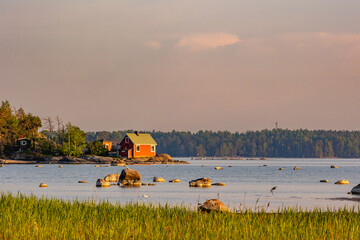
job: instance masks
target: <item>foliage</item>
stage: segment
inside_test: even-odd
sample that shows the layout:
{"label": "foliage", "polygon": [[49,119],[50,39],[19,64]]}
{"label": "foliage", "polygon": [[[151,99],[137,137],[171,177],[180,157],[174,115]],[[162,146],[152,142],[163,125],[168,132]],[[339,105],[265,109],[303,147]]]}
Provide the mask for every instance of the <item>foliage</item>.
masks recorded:
{"label": "foliage", "polygon": [[87,144],[87,154],[95,155],[100,156],[108,156],[109,154],[109,153],[108,149],[106,149],[101,141],[92,141]]}
{"label": "foliage", "polygon": [[156,206],[151,204],[131,203],[123,205],[113,205],[108,202],[82,202],[76,201],[70,202],[54,199],[37,198],[33,196],[28,197],[20,194],[16,196],[1,193],[0,198],[0,204],[3,208],[0,212],[0,233],[1,239],[360,239],[360,212],[354,209],[341,209],[334,211],[323,211],[319,210],[307,211],[296,209],[282,209],[274,213],[244,209],[238,213],[203,213],[182,207]]}
{"label": "foliage", "polygon": [[9,154],[17,150],[16,143],[17,139],[22,135],[23,137],[28,138],[32,140],[32,150],[39,150],[39,148],[35,149],[37,146],[36,144],[39,139],[38,133],[38,129],[42,126],[41,119],[37,116],[35,116],[30,113],[26,114],[22,108],[17,109],[12,109],[8,101],[2,101],[0,109],[0,156]]}
{"label": "foliage", "polygon": [[86,133],[78,127],[73,125],[70,122],[66,124],[66,126],[62,148],[63,152],[65,155],[78,157],[82,155],[83,155],[83,150],[86,145],[85,143],[85,139]]}
{"label": "foliage", "polygon": [[[216,132],[210,131],[200,131],[196,133],[172,131],[173,132],[159,132],[157,131],[149,132],[157,143],[157,152],[164,152],[174,156],[188,157],[189,156],[237,156],[260,157],[311,157],[322,158],[329,157],[356,158],[360,157],[360,131],[336,131],[314,130],[316,131],[305,130],[271,129],[273,130],[252,131],[248,131],[244,133],[231,133],[227,131],[220,131]],[[122,140],[117,138],[112,138],[112,136],[125,136],[126,132],[133,132],[133,129],[128,131],[108,132],[87,133],[87,140],[93,140],[98,139],[98,136],[108,136],[107,140],[118,143]]]}

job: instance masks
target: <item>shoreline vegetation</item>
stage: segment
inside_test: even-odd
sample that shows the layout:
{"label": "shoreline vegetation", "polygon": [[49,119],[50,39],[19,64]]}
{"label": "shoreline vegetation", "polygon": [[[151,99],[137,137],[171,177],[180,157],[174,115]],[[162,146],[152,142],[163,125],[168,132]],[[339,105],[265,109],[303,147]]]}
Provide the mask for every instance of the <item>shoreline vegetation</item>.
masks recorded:
{"label": "shoreline vegetation", "polygon": [[243,208],[235,213],[202,212],[179,206],[146,204],[142,202],[121,204],[112,204],[106,201],[98,202],[82,202],[75,200],[71,202],[57,199],[38,198],[34,196],[27,196],[19,193],[16,195],[0,193],[0,204],[3,208],[0,212],[0,239],[7,239],[360,239],[360,210],[355,208],[329,209],[325,211],[315,209],[310,211],[297,208],[284,208],[274,212],[268,212],[264,209],[253,210]]}
{"label": "shoreline vegetation", "polygon": [[190,164],[186,161],[176,160],[167,154],[158,154],[153,157],[148,157],[129,159],[122,159],[102,156],[88,155],[81,157],[67,157],[69,156],[52,157],[37,159],[31,159],[27,160],[23,159],[0,159],[0,164],[39,164],[37,163],[46,164],[106,164],[114,166],[135,165],[143,165],[166,164]]}

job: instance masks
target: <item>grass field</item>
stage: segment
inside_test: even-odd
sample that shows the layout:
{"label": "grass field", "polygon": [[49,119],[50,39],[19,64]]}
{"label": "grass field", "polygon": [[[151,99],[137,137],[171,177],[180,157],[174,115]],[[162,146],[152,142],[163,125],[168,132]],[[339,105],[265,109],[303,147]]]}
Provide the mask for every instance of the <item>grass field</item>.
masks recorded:
{"label": "grass field", "polygon": [[107,202],[96,203],[75,201],[71,202],[53,199],[40,199],[33,196],[15,195],[0,193],[0,239],[7,239],[179,239],[183,240],[188,239],[360,239],[360,214],[358,209],[342,209],[335,211],[323,211],[317,210],[307,211],[295,209],[282,209],[275,213],[267,213],[263,211],[244,210],[239,213],[204,213],[187,209],[182,207],[156,206],[132,203],[117,206]]}

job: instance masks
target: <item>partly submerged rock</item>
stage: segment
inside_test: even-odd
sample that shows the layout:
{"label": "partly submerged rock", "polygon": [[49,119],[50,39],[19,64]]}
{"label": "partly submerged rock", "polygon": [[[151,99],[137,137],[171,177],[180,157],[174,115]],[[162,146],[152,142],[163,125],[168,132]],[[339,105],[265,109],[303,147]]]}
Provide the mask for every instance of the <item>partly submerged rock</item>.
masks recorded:
{"label": "partly submerged rock", "polygon": [[148,183],[148,186],[156,186],[156,184],[154,183]]}
{"label": "partly submerged rock", "polygon": [[192,179],[189,183],[189,186],[192,187],[211,187],[211,179],[207,178],[201,178],[193,180]]}
{"label": "partly submerged rock", "polygon": [[181,182],[180,179],[173,179],[168,182],[176,183],[180,183]]}
{"label": "partly submerged rock", "polygon": [[215,167],[216,170],[220,170],[224,168],[217,166],[219,167]]}
{"label": "partly submerged rock", "polygon": [[153,180],[153,182],[166,182],[165,179],[164,179],[160,177],[154,177]]}
{"label": "partly submerged rock", "polygon": [[226,184],[221,182],[217,182],[219,183],[213,183],[210,185],[217,186],[226,186]]}
{"label": "partly submerged rock", "polygon": [[350,193],[353,194],[360,194],[360,184],[357,185],[352,189]]}
{"label": "partly submerged rock", "polygon": [[98,179],[96,183],[96,187],[110,187],[110,182],[108,182],[103,179]]}
{"label": "partly submerged rock", "polygon": [[39,168],[44,166],[42,165],[37,165],[34,167],[39,167]]}
{"label": "partly submerged rock", "polygon": [[81,181],[78,181],[78,183],[88,183],[88,181],[83,180],[79,180]]}
{"label": "partly submerged rock", "polygon": [[115,183],[119,182],[120,174],[109,174],[105,176],[104,180],[110,182],[117,182]]}
{"label": "partly submerged rock", "polygon": [[144,182],[142,183],[140,184],[142,185],[146,185],[148,184]]}
{"label": "partly submerged rock", "polygon": [[38,186],[41,187],[48,187],[48,185],[44,183],[42,183]]}
{"label": "partly submerged rock", "polygon": [[302,168],[295,166],[294,166],[293,170],[300,170]]}
{"label": "partly submerged rock", "polygon": [[139,172],[137,170],[131,169],[125,168],[127,169],[123,169],[119,178],[119,185],[124,186],[140,186],[141,184],[141,176]]}
{"label": "partly submerged rock", "polygon": [[329,183],[329,180],[325,179],[323,179],[319,181],[322,182]]}
{"label": "partly submerged rock", "polygon": [[230,212],[230,211],[220,200],[216,199],[212,199],[205,201],[199,208],[200,210],[208,212],[212,211],[221,212]]}
{"label": "partly submerged rock", "polygon": [[279,168],[279,170],[284,170],[284,168]]}
{"label": "partly submerged rock", "polygon": [[336,184],[349,184],[349,181],[345,179],[341,180],[338,181],[334,183]]}
{"label": "partly submerged rock", "polygon": [[335,165],[331,165],[330,168],[337,168],[339,167]]}
{"label": "partly submerged rock", "polygon": [[63,166],[61,165],[58,166],[59,168],[63,168]]}

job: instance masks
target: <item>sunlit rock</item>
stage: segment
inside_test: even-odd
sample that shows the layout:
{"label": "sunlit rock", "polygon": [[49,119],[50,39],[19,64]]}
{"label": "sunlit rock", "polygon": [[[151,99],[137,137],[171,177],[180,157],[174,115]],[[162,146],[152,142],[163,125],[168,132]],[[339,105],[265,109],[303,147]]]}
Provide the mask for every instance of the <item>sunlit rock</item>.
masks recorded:
{"label": "sunlit rock", "polygon": [[110,182],[108,182],[103,179],[98,179],[96,183],[96,187],[110,187]]}
{"label": "sunlit rock", "polygon": [[165,179],[164,179],[160,177],[154,177],[153,180],[153,182],[166,182]]}
{"label": "sunlit rock", "polygon": [[104,180],[110,182],[119,182],[120,174],[109,174],[105,176]]}
{"label": "sunlit rock", "polygon": [[48,185],[44,183],[42,183],[38,186],[41,187],[48,187]]}
{"label": "sunlit rock", "polygon": [[322,182],[329,183],[329,180],[325,179],[323,179],[319,181]]}
{"label": "sunlit rock", "polygon": [[336,184],[349,184],[349,181],[345,179],[341,180],[338,181],[334,183]]}
{"label": "sunlit rock", "polygon": [[168,182],[176,183],[180,183],[180,179],[173,179]]}
{"label": "sunlit rock", "polygon": [[189,186],[192,187],[211,187],[211,179],[207,178],[201,178],[193,180],[192,179],[189,183]]}
{"label": "sunlit rock", "polygon": [[211,212],[209,211],[224,212],[230,212],[230,211],[220,200],[216,199],[211,199],[206,201],[198,208],[202,211]]}
{"label": "sunlit rock", "polygon": [[123,169],[119,178],[119,185],[124,186],[140,186],[141,184],[141,176],[139,172],[137,170],[126,168],[127,169]]}

